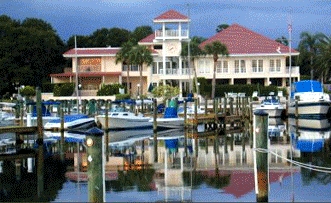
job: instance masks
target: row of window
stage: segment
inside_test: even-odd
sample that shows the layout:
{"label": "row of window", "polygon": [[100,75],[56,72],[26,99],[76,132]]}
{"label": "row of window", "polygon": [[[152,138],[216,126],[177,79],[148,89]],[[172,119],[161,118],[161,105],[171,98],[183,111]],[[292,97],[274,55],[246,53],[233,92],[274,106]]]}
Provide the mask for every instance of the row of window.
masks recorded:
{"label": "row of window", "polygon": [[[234,72],[237,73],[246,73],[246,61],[244,60],[234,60]],[[216,72],[219,73],[228,73],[229,71],[229,62],[226,60],[224,60],[216,63]],[[281,68],[281,60],[279,59],[273,60],[275,59],[270,59],[269,62],[269,72],[280,72]],[[200,60],[198,65],[199,73],[210,73],[210,69],[204,67],[210,67],[210,66],[212,62],[209,60]],[[263,72],[264,69],[263,64],[263,60],[259,59],[260,60],[252,60],[251,63],[252,72]]]}
{"label": "row of window", "polygon": [[[246,61],[244,60],[234,60],[234,73],[246,73],[247,68]],[[201,73],[210,73],[210,68],[212,61],[208,60],[200,60],[198,64],[198,72]],[[216,73],[229,73],[229,61],[225,60],[217,62],[216,67]],[[279,59],[273,60],[275,59],[270,59],[269,62],[269,72],[280,72],[281,68],[281,60]],[[251,63],[252,72],[263,72],[264,68],[263,64],[263,60],[260,59],[258,60],[253,59]],[[163,63],[161,62],[154,62],[153,65],[152,70],[153,68],[153,74],[162,74],[163,72]],[[174,69],[178,69],[178,64],[173,62],[173,64],[169,63],[171,62],[166,62],[166,68],[167,70]],[[130,71],[139,71],[139,69],[137,65],[132,65],[130,69]],[[128,67],[127,65],[123,65],[122,71],[126,71]],[[188,65],[183,62],[182,66]],[[209,68],[204,68],[207,67]]]}

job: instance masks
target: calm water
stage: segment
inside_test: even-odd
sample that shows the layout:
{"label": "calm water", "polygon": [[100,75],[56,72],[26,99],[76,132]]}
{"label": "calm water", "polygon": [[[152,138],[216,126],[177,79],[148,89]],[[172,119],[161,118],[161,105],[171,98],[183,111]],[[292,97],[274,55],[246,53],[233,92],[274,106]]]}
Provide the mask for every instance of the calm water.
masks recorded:
{"label": "calm water", "polygon": [[[184,131],[170,131],[158,132],[159,139],[158,144],[158,162],[154,164],[154,146],[151,130],[109,132],[109,137],[112,142],[110,150],[111,155],[120,155],[124,160],[132,163],[139,159],[155,167],[136,170],[119,171],[117,179],[110,181],[106,181],[106,189],[105,198],[107,202],[153,202],[176,201],[207,202],[256,202],[256,196],[254,184],[253,161],[253,149],[247,136],[244,146],[241,141],[245,134],[241,133],[228,134],[227,136],[220,136],[216,140],[213,135],[207,139],[188,140],[187,145],[188,156],[183,165],[185,171],[181,172],[181,157],[184,153]],[[331,202],[331,173],[315,171],[309,168],[299,167],[295,164],[291,165],[283,158],[288,158],[303,163],[327,167],[331,167],[330,152],[328,141],[330,134],[330,123],[319,123],[315,129],[309,128],[301,123],[300,128],[296,128],[278,120],[269,120],[270,139],[269,174],[270,189],[269,194],[269,202],[291,201],[298,202]],[[58,168],[57,173],[53,172],[57,164],[48,165],[50,175],[47,176],[45,196],[43,200],[54,202],[88,202],[88,195],[87,182],[78,182],[67,180]],[[11,184],[6,186],[0,186],[0,201],[37,201],[30,196],[35,195],[35,189],[31,189],[36,185],[18,186],[18,182],[11,179]],[[19,192],[10,192],[10,190],[23,190],[28,188],[33,192],[22,197]],[[73,150],[79,146],[84,154],[84,147],[75,143],[69,143],[69,148]],[[284,137],[286,133],[290,135],[286,141],[278,136]],[[17,197],[7,198],[6,194],[13,194]],[[311,136],[322,138],[311,140]],[[165,160],[168,160],[166,169],[164,165]],[[0,175],[3,181],[6,176]],[[23,176],[29,181],[28,176]],[[36,177],[30,177],[32,180]]]}

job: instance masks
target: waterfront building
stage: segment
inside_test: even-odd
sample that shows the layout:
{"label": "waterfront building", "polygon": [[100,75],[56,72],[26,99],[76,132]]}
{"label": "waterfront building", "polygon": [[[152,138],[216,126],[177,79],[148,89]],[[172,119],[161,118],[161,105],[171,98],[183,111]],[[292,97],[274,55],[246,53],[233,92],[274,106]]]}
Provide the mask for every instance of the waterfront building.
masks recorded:
{"label": "waterfront building", "polygon": [[[78,82],[81,87],[81,96],[96,96],[96,92],[100,88],[102,84],[111,84],[118,83],[129,86],[132,96],[137,95],[140,87],[145,95],[150,86],[155,86],[167,84],[180,87],[180,96],[186,96],[189,91],[190,82],[193,80],[193,66],[196,69],[197,77],[202,77],[211,81],[213,77],[213,70],[214,64],[212,55],[207,55],[194,58],[194,62],[189,64],[187,58],[181,56],[182,47],[184,42],[190,42],[190,21],[189,17],[174,10],[170,10],[154,18],[153,22],[160,26],[154,33],[139,41],[139,45],[147,46],[151,50],[153,58],[153,62],[150,66],[144,65],[142,73],[143,79],[142,87],[139,84],[139,73],[138,66],[132,66],[130,72],[130,84],[127,84],[126,78],[128,65],[121,63],[116,63],[116,54],[121,47],[83,48],[70,49],[63,54],[64,58],[72,59],[72,68],[66,68],[64,73],[54,74],[50,74],[52,83],[74,82],[76,74],[78,77]],[[274,85],[281,87],[289,87],[289,76],[291,75],[292,81],[296,81],[300,80],[299,66],[289,67],[286,62],[290,55],[297,55],[300,53],[272,39],[270,39],[243,26],[238,24],[232,24],[227,28],[216,34],[199,45],[203,49],[206,44],[218,40],[226,45],[229,52],[229,56],[220,56],[217,62],[216,75],[216,84],[259,84],[263,86]]]}

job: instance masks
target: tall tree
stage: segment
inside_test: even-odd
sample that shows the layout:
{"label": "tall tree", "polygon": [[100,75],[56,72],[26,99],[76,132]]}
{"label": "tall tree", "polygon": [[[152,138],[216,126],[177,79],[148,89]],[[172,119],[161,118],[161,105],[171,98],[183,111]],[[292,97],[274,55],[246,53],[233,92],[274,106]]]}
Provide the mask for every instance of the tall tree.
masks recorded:
{"label": "tall tree", "polygon": [[150,50],[145,46],[140,45],[135,45],[130,53],[130,57],[129,59],[132,63],[133,64],[137,64],[139,68],[140,75],[139,82],[140,87],[139,91],[139,95],[142,95],[143,89],[142,76],[143,66],[144,64],[148,65],[148,66],[152,64],[153,60],[153,58]]}
{"label": "tall tree", "polygon": [[216,31],[217,33],[229,27],[229,25],[227,24],[221,24],[217,26]]}
{"label": "tall tree", "polygon": [[322,39],[323,40],[325,37],[325,35],[321,33],[312,34],[308,32],[303,32],[300,34],[300,38],[301,40],[299,44],[299,50],[300,52],[299,59],[302,63],[305,59],[304,57],[308,57],[309,58],[310,68],[310,73],[311,79],[314,79],[314,64],[313,62],[316,57],[318,49],[318,47]]}
{"label": "tall tree", "polygon": [[211,96],[213,100],[215,97],[216,79],[216,68],[219,55],[224,56],[224,55],[227,56],[229,55],[228,49],[227,49],[226,45],[225,45],[219,41],[215,41],[205,45],[204,49],[206,53],[211,55],[213,56],[214,66],[213,72],[212,87],[212,94]]}
{"label": "tall tree", "polygon": [[134,43],[138,43],[139,41],[153,33],[153,30],[151,26],[144,25],[146,26],[142,26],[136,27],[134,31],[130,34],[130,38]]}
{"label": "tall tree", "polygon": [[331,72],[330,74],[331,68],[331,36],[329,37],[325,36],[325,37],[321,42],[319,45],[319,53],[316,60],[317,67],[319,67],[318,72],[318,76],[319,74],[323,82],[328,81],[331,76]]}
{"label": "tall tree", "polygon": [[276,41],[286,46],[290,45],[289,44],[289,43],[288,39],[284,36],[282,36],[278,38],[274,41]]}
{"label": "tall tree", "polygon": [[117,27],[109,29],[109,33],[108,37],[109,41],[108,45],[114,47],[120,47],[121,45],[129,40],[130,31],[127,30],[122,28],[115,28]]}
{"label": "tall tree", "polygon": [[132,63],[131,64],[130,58],[130,54],[134,45],[131,41],[127,41],[129,42],[124,43],[121,49],[121,50],[116,53],[116,65],[120,60],[122,63],[127,65],[127,93],[131,95],[130,86],[130,77],[129,75]]}
{"label": "tall tree", "polygon": [[0,45],[0,73],[4,72],[7,74],[1,74],[0,76],[2,83],[0,86],[0,93],[2,94],[6,91],[14,92],[14,85],[11,84],[18,82],[22,85],[38,86],[42,87],[42,82],[49,82],[49,74],[51,73],[62,72],[62,68],[65,63],[65,61],[62,55],[65,50],[65,46],[64,43],[50,24],[42,20],[34,18],[27,18],[20,23],[19,21],[13,20],[9,17],[4,15],[0,17],[0,34],[2,38]]}

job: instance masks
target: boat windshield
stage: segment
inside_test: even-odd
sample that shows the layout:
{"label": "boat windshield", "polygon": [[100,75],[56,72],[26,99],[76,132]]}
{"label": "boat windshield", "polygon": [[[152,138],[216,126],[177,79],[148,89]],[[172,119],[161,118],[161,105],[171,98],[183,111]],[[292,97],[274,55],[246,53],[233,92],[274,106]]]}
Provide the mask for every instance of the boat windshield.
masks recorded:
{"label": "boat windshield", "polygon": [[262,103],[265,104],[279,104],[279,99],[278,99],[275,97],[268,97],[264,100],[263,101]]}
{"label": "boat windshield", "polygon": [[125,111],[123,107],[115,106],[109,110],[111,111],[109,112],[124,112]]}

